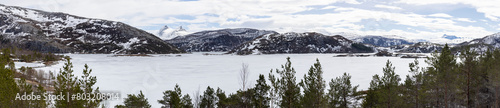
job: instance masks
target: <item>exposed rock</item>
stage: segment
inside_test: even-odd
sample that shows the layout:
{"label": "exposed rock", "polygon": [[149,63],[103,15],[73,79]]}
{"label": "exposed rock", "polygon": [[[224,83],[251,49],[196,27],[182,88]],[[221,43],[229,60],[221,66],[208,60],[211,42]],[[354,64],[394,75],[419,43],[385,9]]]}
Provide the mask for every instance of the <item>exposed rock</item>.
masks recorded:
{"label": "exposed rock", "polygon": [[343,37],[338,35],[334,36],[327,36],[322,34],[311,32],[313,33],[295,33],[291,32],[282,34],[276,33],[260,36],[253,40],[241,45],[228,53],[234,53],[239,55],[256,54],[266,54],[289,53],[366,53],[373,52],[372,48],[359,43],[355,43]]}

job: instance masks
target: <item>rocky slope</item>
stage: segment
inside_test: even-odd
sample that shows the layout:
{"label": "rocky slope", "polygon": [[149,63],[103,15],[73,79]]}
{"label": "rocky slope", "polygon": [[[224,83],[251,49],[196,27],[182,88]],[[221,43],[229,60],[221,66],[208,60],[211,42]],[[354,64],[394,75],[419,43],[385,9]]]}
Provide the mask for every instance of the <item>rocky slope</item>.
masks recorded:
{"label": "rocky slope", "polygon": [[227,29],[215,30],[203,31],[177,37],[170,40],[166,40],[166,42],[170,43],[179,47],[180,48],[189,52],[217,52],[228,51],[241,44],[251,40],[257,37],[266,34],[275,33],[277,32],[271,31],[261,30],[245,28],[238,28],[236,29]]}
{"label": "rocky slope", "polygon": [[427,42],[420,42],[410,45],[403,45],[391,46],[390,48],[396,52],[405,53],[431,53],[435,51],[439,51],[438,52],[444,47],[444,45],[438,44]]}
{"label": "rocky slope", "polygon": [[266,54],[289,53],[364,53],[373,52],[373,48],[364,45],[359,43],[356,43],[343,37],[338,35],[334,36],[327,36],[322,34],[311,32],[313,33],[295,33],[291,32],[282,34],[276,33],[260,36],[253,40],[241,45],[229,52],[240,55],[257,54]]}
{"label": "rocky slope", "polygon": [[368,44],[380,47],[388,47],[398,45],[407,45],[414,44],[413,42],[405,40],[405,39],[390,38],[386,37],[378,36],[362,36],[364,37],[359,37],[351,40],[353,40],[353,41],[365,44]]}
{"label": "rocky slope", "polygon": [[122,54],[151,53],[180,53],[184,51],[178,49],[174,46],[163,41],[157,37],[145,31],[141,30],[120,22],[111,21],[87,18],[62,13],[52,12],[48,12],[20,7],[0,5],[0,35],[3,42],[17,47],[44,52],[63,53],[67,52],[84,53],[115,53]]}

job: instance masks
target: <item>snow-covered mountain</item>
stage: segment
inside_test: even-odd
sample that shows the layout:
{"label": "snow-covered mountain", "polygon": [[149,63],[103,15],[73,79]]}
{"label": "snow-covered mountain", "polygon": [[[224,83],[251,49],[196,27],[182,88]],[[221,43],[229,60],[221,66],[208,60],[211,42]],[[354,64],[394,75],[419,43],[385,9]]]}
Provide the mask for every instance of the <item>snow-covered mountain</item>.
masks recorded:
{"label": "snow-covered mountain", "polygon": [[170,40],[166,40],[166,42],[170,43],[179,47],[180,48],[185,50],[189,52],[215,52],[228,51],[241,44],[251,40],[257,37],[265,34],[276,33],[275,31],[259,30],[255,29],[243,28],[238,28],[236,29],[227,29],[215,30],[203,31],[190,34],[174,38]]}
{"label": "snow-covered mountain", "polygon": [[345,32],[337,32],[335,33],[331,33],[328,35],[339,35],[351,40],[356,38],[363,37],[363,35],[355,34],[357,33]]}
{"label": "snow-covered mountain", "polygon": [[475,39],[470,41],[461,43],[455,46],[456,48],[454,49],[457,49],[464,48],[468,46],[469,47],[477,52],[484,52],[488,50],[488,49],[492,50],[495,49],[499,49],[500,47],[500,32],[490,35],[486,36],[482,38]]}
{"label": "snow-covered mountain", "polygon": [[414,42],[408,41],[404,39],[396,38],[391,38],[380,36],[362,36],[364,37],[360,37],[352,39],[353,41],[365,44],[368,44],[381,47],[388,47],[398,45],[407,45],[414,44]]}
{"label": "snow-covered mountain", "polygon": [[5,40],[9,42],[8,44],[15,45],[18,47],[43,52],[54,52],[58,53],[63,52],[88,53],[118,53],[122,54],[137,53],[179,53],[184,52],[158,38],[152,34],[120,22],[110,21],[98,19],[87,18],[56,12],[49,12],[38,10],[12,6],[0,5],[0,33],[2,40]]}
{"label": "snow-covered mountain", "polygon": [[410,45],[401,45],[391,46],[390,48],[396,52],[405,53],[431,53],[435,51],[441,51],[441,49],[445,46],[443,45],[434,43],[426,42],[420,42]]}
{"label": "snow-covered mountain", "polygon": [[373,52],[373,47],[368,47],[362,44],[354,42],[348,39],[338,35],[334,36],[328,36],[318,33],[311,32],[309,33],[297,33],[291,32],[282,34],[276,33],[263,35],[258,37],[253,40],[241,45],[229,52],[230,53],[234,53],[239,55],[256,54],[265,54],[288,53],[364,53]]}
{"label": "snow-covered mountain", "polygon": [[161,28],[157,34],[158,37],[163,40],[169,40],[179,36],[183,36],[189,34],[186,30],[181,27],[183,26],[181,26],[177,29],[169,28],[166,24],[162,29]]}

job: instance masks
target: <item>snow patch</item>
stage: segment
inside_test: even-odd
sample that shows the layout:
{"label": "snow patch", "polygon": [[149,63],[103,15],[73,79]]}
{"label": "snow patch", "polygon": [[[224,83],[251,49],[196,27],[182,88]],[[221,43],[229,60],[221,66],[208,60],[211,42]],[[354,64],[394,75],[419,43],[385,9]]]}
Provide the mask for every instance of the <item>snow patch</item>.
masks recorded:
{"label": "snow patch", "polygon": [[131,49],[132,46],[131,45],[135,43],[138,43],[140,40],[136,37],[134,38],[129,39],[129,41],[125,43],[121,43],[117,45],[121,45],[123,48],[124,49]]}

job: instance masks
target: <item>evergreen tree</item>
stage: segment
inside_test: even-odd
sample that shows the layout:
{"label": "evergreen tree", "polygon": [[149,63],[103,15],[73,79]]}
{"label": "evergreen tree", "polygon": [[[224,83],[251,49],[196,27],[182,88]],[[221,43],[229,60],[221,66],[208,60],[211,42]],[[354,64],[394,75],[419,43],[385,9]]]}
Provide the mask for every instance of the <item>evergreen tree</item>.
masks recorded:
{"label": "evergreen tree", "polygon": [[[500,52],[498,49],[493,51],[488,50],[481,55],[478,62],[477,69],[472,75],[478,75],[479,77],[478,81],[480,81],[476,83],[479,83],[476,94],[476,98],[474,102],[475,106],[473,107],[488,107],[499,108],[500,106],[500,67],[497,65],[500,64]],[[485,97],[492,97],[490,98],[483,98]]]}
{"label": "evergreen tree", "polygon": [[74,71],[72,70],[73,66],[70,60],[70,58],[66,58],[66,62],[62,69],[59,70],[61,71],[57,74],[56,81],[54,81],[55,95],[67,95],[71,96],[74,95],[78,97],[78,96],[82,96],[81,98],[72,98],[61,100],[55,100],[55,106],[58,107],[74,107],[78,108],[83,107],[98,107],[100,102],[103,100],[93,100],[86,98],[88,97],[83,97],[83,96],[88,94],[92,95],[90,97],[96,96],[97,93],[99,93],[98,86],[95,90],[93,87],[96,83],[98,79],[94,76],[90,76],[90,75],[92,71],[86,64],[84,67],[83,74],[79,80],[73,73]]}
{"label": "evergreen tree", "polygon": [[202,108],[215,108],[216,104],[216,99],[217,101],[214,89],[212,89],[209,85],[203,95],[202,97],[201,95],[201,102],[199,107]]}
{"label": "evergreen tree", "polygon": [[[77,79],[74,75],[72,70],[73,66],[69,59],[66,59],[66,63],[63,64],[65,64],[58,74],[57,75],[55,83],[54,81],[55,87],[54,85],[55,90],[54,94],[59,95],[75,95],[78,93],[82,93],[82,91],[79,85],[78,84]],[[63,108],[64,107],[75,107],[79,108],[83,107],[83,103],[79,100],[73,99],[66,99],[64,100],[55,100],[55,106]]]}
{"label": "evergreen tree", "polygon": [[253,107],[258,108],[269,108],[269,100],[268,93],[271,87],[270,86],[266,84],[266,81],[264,75],[260,74],[259,77],[258,81],[257,79],[257,84],[255,84],[255,87],[251,90],[255,91],[252,102],[253,102]]}
{"label": "evergreen tree", "polygon": [[255,97],[253,96],[256,96],[254,87],[253,89],[248,89],[244,91],[240,90],[238,90],[235,94],[231,94],[230,93],[229,98],[228,97],[225,101],[225,107],[234,108],[250,108],[255,106],[253,106],[255,103]]}
{"label": "evergreen tree", "polygon": [[[79,80],[79,84],[82,89],[84,94],[90,94],[90,97],[94,97],[98,95],[96,94],[100,93],[99,91],[99,87],[95,87],[97,88],[95,89],[92,87],[96,84],[97,80],[96,76],[91,76],[90,74],[92,73],[92,69],[89,69],[89,67],[86,63],[84,66],[83,74]],[[82,106],[89,108],[95,108],[99,106],[99,103],[103,100],[88,100],[82,104],[84,105]]]}
{"label": "evergreen tree", "polygon": [[481,76],[485,76],[486,73],[482,71],[475,71],[478,70],[478,65],[477,54],[475,51],[471,51],[470,48],[467,48],[461,51],[459,58],[460,57],[462,62],[460,64],[460,76],[462,76],[459,81],[462,81],[458,84],[462,85],[461,87],[463,91],[462,95],[465,95],[464,99],[462,99],[465,104],[465,106],[470,108],[473,107],[477,107],[475,103],[475,97],[477,93],[478,90],[479,92],[479,87],[484,84],[486,80],[482,80]]}
{"label": "evergreen tree", "polygon": [[194,107],[192,101],[192,100],[189,95],[190,94],[187,94],[183,96],[181,100],[181,103],[183,103],[183,107],[181,108],[193,108]]}
{"label": "evergreen tree", "polygon": [[293,67],[291,67],[290,57],[287,57],[287,61],[285,65],[282,65],[282,70],[280,70],[276,69],[276,73],[280,76],[277,78],[273,76],[275,75],[270,74],[270,78],[275,78],[275,82],[273,83],[272,83],[274,88],[278,91],[277,95],[279,95],[280,103],[279,101],[279,106],[282,108],[296,108],[301,107],[299,98],[300,99],[301,98],[300,89],[299,85],[296,82],[295,71]]}
{"label": "evergreen tree", "polygon": [[386,67],[383,68],[383,73],[385,74],[381,77],[377,76],[379,75],[374,75],[372,80],[370,84],[370,87],[368,91],[367,96],[364,102],[363,103],[363,107],[388,107],[386,108],[402,107],[400,93],[399,85],[399,81],[401,81],[400,77],[394,72],[395,67],[393,67],[391,62],[388,60],[386,63]]}
{"label": "evergreen tree", "polygon": [[357,101],[356,95],[357,93],[357,88],[360,86],[352,86],[350,81],[351,77],[349,74],[345,73],[344,72],[343,76],[332,79],[330,83],[329,84],[330,88],[327,96],[328,102],[330,108],[347,108],[354,107],[358,106],[354,103],[351,102],[356,101]]}
{"label": "evergreen tree", "polygon": [[132,94],[128,94],[124,101],[124,105],[116,105],[115,108],[151,108],[151,106],[148,102],[147,97],[146,99],[144,95],[141,90],[140,93],[138,95]]}
{"label": "evergreen tree", "polygon": [[[38,108],[44,108],[48,107],[49,104],[47,103],[50,103],[45,100],[41,99],[42,100],[35,100],[34,103],[33,107]],[[36,91],[33,93],[36,95],[41,95],[39,96],[45,95],[43,94],[47,92],[46,91],[42,85],[40,83],[37,87]]]}
{"label": "evergreen tree", "polygon": [[163,99],[164,100],[158,100],[159,103],[163,105],[162,108],[182,108],[183,106],[181,99],[182,96],[180,87],[176,83],[174,90],[168,90],[162,93],[164,94]]}
{"label": "evergreen tree", "polygon": [[445,108],[449,108],[450,106],[449,105],[455,104],[454,101],[457,97],[453,97],[456,96],[457,86],[457,77],[458,79],[456,60],[455,56],[451,52],[447,44],[446,44],[439,55],[437,52],[433,53],[431,57],[426,61],[430,66],[427,71],[427,74],[429,74],[430,81],[429,84],[434,86],[430,88],[433,93],[433,97],[430,97],[432,101],[436,102],[432,105],[436,107],[440,107],[444,106]]}
{"label": "evergreen tree", "polygon": [[304,76],[304,80],[302,80],[299,84],[304,90],[304,95],[301,100],[302,102],[302,106],[308,108],[319,108],[324,107],[326,106],[325,95],[324,97],[325,82],[322,77],[323,72],[322,69],[321,65],[318,59],[316,59],[316,63],[312,66],[310,67],[309,72],[305,75]]}
{"label": "evergreen tree", "polygon": [[485,56],[481,58],[481,71],[483,71],[487,72],[487,76],[488,80],[487,84],[490,85],[491,89],[488,90],[491,90],[493,92],[491,97],[493,97],[493,99],[491,103],[492,104],[491,106],[495,108],[499,108],[500,106],[500,67],[497,65],[500,64],[500,50],[497,49],[493,51],[486,53],[486,55]]}
{"label": "evergreen tree", "polygon": [[410,74],[406,76],[406,80],[404,81],[404,85],[402,85],[406,88],[403,90],[405,100],[408,105],[408,107],[413,107],[417,108],[424,107],[427,103],[427,95],[428,95],[426,87],[427,82],[425,78],[426,77],[419,66],[419,61],[415,58],[414,62],[409,64],[410,71],[409,69]]}
{"label": "evergreen tree", "polygon": [[10,58],[10,51],[7,49],[3,49],[2,52],[2,54],[0,54],[0,107],[5,108],[11,107],[15,107],[14,104],[13,105],[17,93],[19,92],[19,88],[18,88],[16,83],[14,79],[14,73],[15,67],[14,69],[14,64]]}
{"label": "evergreen tree", "polygon": [[227,97],[224,92],[225,91],[222,91],[219,87],[216,92],[216,95],[218,99],[217,103],[217,107],[220,108],[227,108],[228,106]]}

